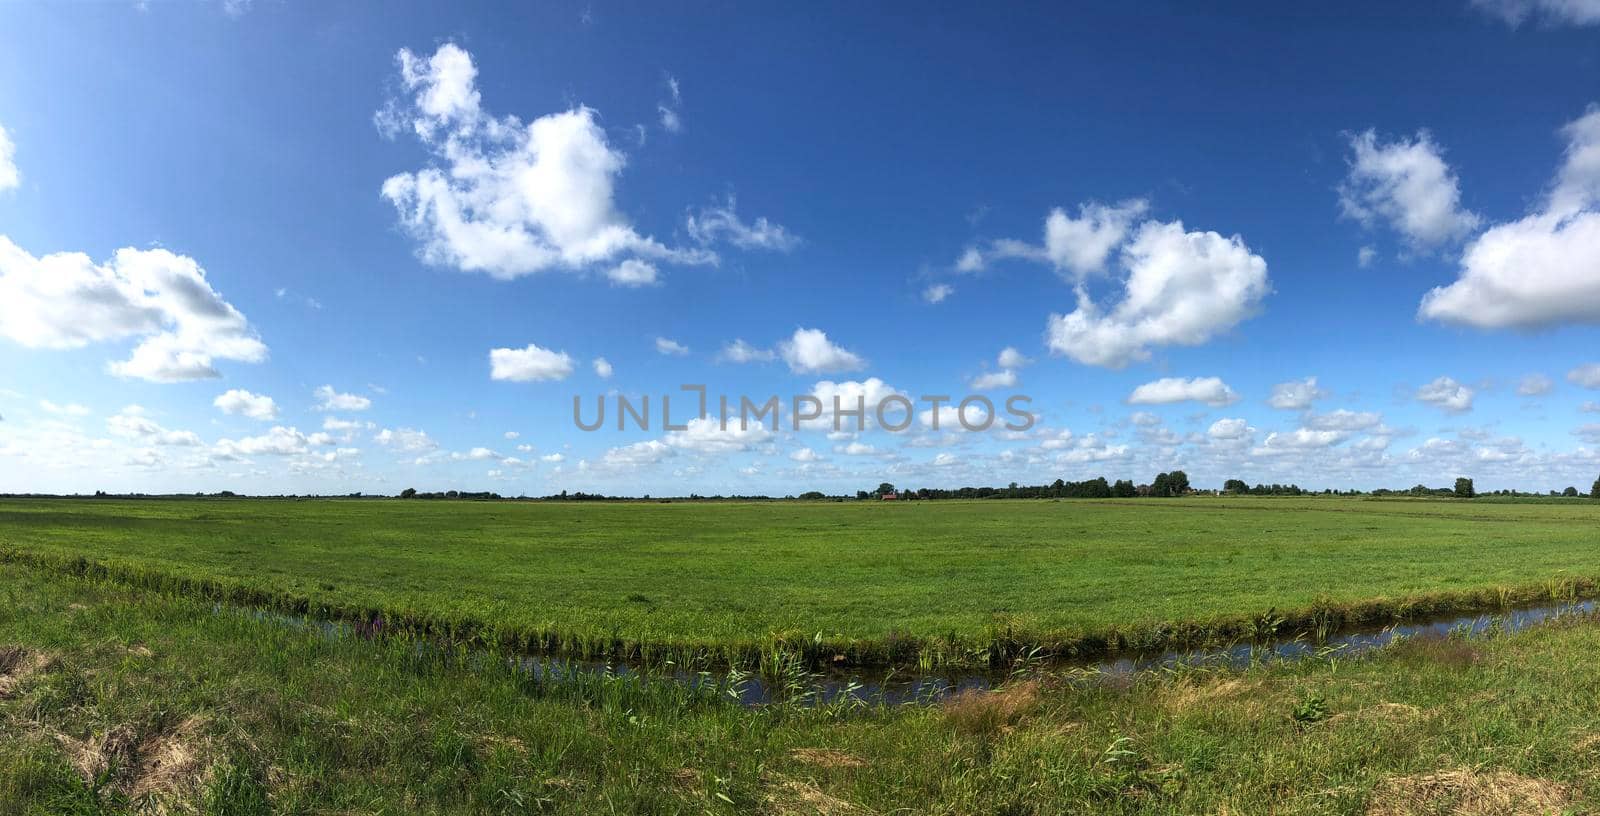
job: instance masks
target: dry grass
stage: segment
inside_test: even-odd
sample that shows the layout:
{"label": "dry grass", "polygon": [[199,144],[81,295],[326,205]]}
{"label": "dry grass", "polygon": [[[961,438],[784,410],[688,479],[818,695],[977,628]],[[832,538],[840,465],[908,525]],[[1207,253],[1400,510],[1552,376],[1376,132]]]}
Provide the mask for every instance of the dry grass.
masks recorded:
{"label": "dry grass", "polygon": [[50,668],[54,661],[54,657],[44,652],[31,650],[18,646],[0,646],[0,699],[7,699],[16,695],[22,684],[32,676]]}
{"label": "dry grass", "polygon": [[154,801],[173,795],[197,790],[209,772],[209,745],[203,733],[203,721],[192,716],[174,728],[141,735],[134,727],[119,725],[80,740],[61,733],[53,735],[85,783],[92,785],[109,776],[111,787],[136,801]]}
{"label": "dry grass", "polygon": [[865,816],[872,811],[860,806],[826,794],[810,782],[781,777],[776,783],[768,786],[765,812],[775,816]]}
{"label": "dry grass", "polygon": [[1374,789],[1366,812],[1369,816],[1554,816],[1571,812],[1571,800],[1566,787],[1550,781],[1503,771],[1479,772],[1468,769],[1456,769],[1421,775],[1387,778]]}
{"label": "dry grass", "polygon": [[1015,726],[1021,719],[1034,711],[1040,703],[1041,691],[1039,683],[1034,680],[1012,684],[993,690],[968,690],[947,698],[941,705],[946,720],[964,734],[991,734]]}
{"label": "dry grass", "polygon": [[826,768],[854,768],[863,767],[867,764],[863,759],[844,751],[822,748],[799,748],[791,751],[790,756],[800,762]]}

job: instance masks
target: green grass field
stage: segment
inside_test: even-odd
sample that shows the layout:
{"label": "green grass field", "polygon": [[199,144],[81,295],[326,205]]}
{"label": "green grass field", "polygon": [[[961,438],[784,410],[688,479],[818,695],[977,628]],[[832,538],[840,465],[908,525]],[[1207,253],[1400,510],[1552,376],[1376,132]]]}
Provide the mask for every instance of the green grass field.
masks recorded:
{"label": "green grass field", "polygon": [[776,643],[800,644],[818,655],[840,651],[858,662],[977,663],[1002,645],[1086,650],[1121,645],[1167,645],[1253,631],[1251,621],[1274,608],[1298,623],[1325,617],[1377,620],[1403,613],[1484,606],[1587,589],[1600,574],[1600,503],[1316,499],[1237,499],[879,503],[494,503],[409,501],[119,500],[7,500],[0,503],[0,549],[32,561],[87,557],[156,587],[178,580],[265,593],[288,605],[383,612],[389,618],[492,628],[500,638],[578,654],[746,657]]}
{"label": "green grass field", "polygon": [[22,816],[95,816],[138,813],[273,814],[759,814],[770,816],[1149,814],[1315,814],[1321,816],[1542,816],[1593,813],[1600,802],[1600,627],[1592,618],[1472,641],[1415,641],[1354,661],[1320,659],[1235,672],[1182,671],[1064,684],[1050,675],[928,706],[746,708],[669,683],[598,677],[568,685],[543,685],[486,664],[473,667],[435,658],[406,639],[327,638],[320,629],[281,626],[191,598],[0,564],[0,813]]}

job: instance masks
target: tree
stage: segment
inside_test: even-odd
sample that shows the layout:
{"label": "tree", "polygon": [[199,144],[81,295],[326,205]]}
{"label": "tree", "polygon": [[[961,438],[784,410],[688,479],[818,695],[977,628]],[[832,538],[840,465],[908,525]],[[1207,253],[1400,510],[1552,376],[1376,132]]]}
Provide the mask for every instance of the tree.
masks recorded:
{"label": "tree", "polygon": [[1166,478],[1166,492],[1157,491],[1157,496],[1180,496],[1189,492],[1189,474],[1180,470],[1174,470],[1169,474],[1163,474]]}
{"label": "tree", "polygon": [[417,493],[416,489],[408,487],[401,492],[400,498],[405,499],[410,499],[415,497]]}
{"label": "tree", "polygon": [[1575,486],[1567,486],[1561,494],[1565,497],[1576,497],[1579,495]]}
{"label": "tree", "polygon": [[1225,481],[1223,488],[1225,493],[1234,494],[1244,494],[1249,492],[1249,486],[1244,481],[1237,479],[1230,479]]}
{"label": "tree", "polygon": [[876,493],[879,496],[887,495],[896,492],[894,487],[891,483],[885,482],[878,486]]}
{"label": "tree", "polygon": [[1474,487],[1473,480],[1469,478],[1461,477],[1456,479],[1454,489],[1455,496],[1459,498],[1474,498],[1476,494]]}
{"label": "tree", "polygon": [[1590,498],[1595,499],[1600,499],[1600,478],[1597,478],[1591,490]]}
{"label": "tree", "polygon": [[1112,486],[1112,496],[1120,498],[1137,497],[1137,489],[1134,483],[1130,480],[1117,480]]}

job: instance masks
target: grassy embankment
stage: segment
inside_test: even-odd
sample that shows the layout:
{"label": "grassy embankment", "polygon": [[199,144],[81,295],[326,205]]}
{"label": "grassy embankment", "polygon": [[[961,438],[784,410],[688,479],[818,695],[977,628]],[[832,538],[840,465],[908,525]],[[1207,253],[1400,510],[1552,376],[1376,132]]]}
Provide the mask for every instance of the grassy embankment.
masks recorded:
{"label": "grassy embankment", "polygon": [[673,685],[597,676],[571,685],[545,686],[488,663],[468,668],[399,637],[379,641],[328,637],[318,628],[288,628],[187,597],[0,565],[0,813],[34,816],[142,812],[268,813],[1055,814],[1466,814],[1470,816],[1594,812],[1600,796],[1600,628],[1587,620],[1472,641],[1412,641],[1363,660],[1307,662],[1228,673],[1185,672],[1067,685],[1043,679],[928,706],[811,709],[780,705],[753,710]]}
{"label": "grassy embankment", "polygon": [[816,662],[842,655],[855,664],[1000,665],[1037,646],[1058,654],[1201,644],[1277,632],[1289,633],[1588,594],[1600,572],[1600,503],[1506,503],[1321,498],[875,503],[651,504],[206,500],[119,501],[7,500],[0,503],[0,558],[73,571],[107,572],[133,584],[349,619],[370,618],[545,652],[669,660],[684,664],[749,663],[773,654],[796,653]]}

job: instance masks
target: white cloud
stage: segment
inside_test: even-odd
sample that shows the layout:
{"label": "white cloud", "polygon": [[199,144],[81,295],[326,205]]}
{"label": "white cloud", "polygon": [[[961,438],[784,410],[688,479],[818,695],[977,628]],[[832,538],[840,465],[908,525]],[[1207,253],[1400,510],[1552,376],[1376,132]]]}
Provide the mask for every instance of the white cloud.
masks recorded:
{"label": "white cloud", "polygon": [[87,407],[76,403],[58,404],[48,400],[41,399],[38,404],[41,409],[49,413],[63,415],[79,417],[88,415],[91,411]]}
{"label": "white cloud", "polygon": [[859,356],[829,341],[826,334],[822,330],[801,328],[796,330],[790,339],[779,344],[779,352],[794,373],[830,373],[859,370],[866,367],[866,361]]}
{"label": "white cloud", "polygon": [[374,435],[373,439],[380,445],[398,450],[402,452],[413,453],[435,450],[439,446],[427,433],[421,430],[406,428],[390,429],[386,428]]}
{"label": "white cloud", "polygon": [[1521,378],[1517,387],[1517,393],[1522,396],[1538,396],[1546,394],[1553,390],[1554,382],[1547,376],[1537,373],[1532,373]]}
{"label": "white cloud", "polygon": [[1236,441],[1250,438],[1254,431],[1243,418],[1224,418],[1216,421],[1208,428],[1207,435],[1212,439],[1222,441]]}
{"label": "white cloud", "polygon": [[278,418],[278,406],[270,396],[255,394],[243,389],[230,389],[214,399],[213,405],[226,414],[243,416],[257,420],[268,421]]}
{"label": "white cloud", "polygon": [[606,272],[607,277],[616,285],[631,288],[637,288],[655,285],[659,283],[657,266],[648,262],[636,259],[626,259]]}
{"label": "white cloud", "polygon": [[941,283],[928,286],[923,290],[922,295],[923,299],[928,303],[935,304],[942,302],[954,292],[954,286]]}
{"label": "white cloud", "polygon": [[985,268],[986,263],[982,251],[975,247],[967,247],[957,261],[955,265],[955,271],[963,273],[973,273],[981,271]]}
{"label": "white cloud", "polygon": [[549,350],[532,343],[521,349],[505,348],[494,348],[489,353],[492,380],[520,382],[541,381],[559,381],[569,376],[574,371],[574,361],[567,353]]}
{"label": "white cloud", "polygon": [[1462,238],[1474,230],[1481,221],[1479,216],[1460,207],[1460,193],[1457,179],[1426,131],[1420,132],[1413,141],[1402,138],[1390,143],[1379,143],[1375,130],[1370,130],[1348,137],[1353,154],[1348,176],[1339,189],[1340,201],[1344,214],[1370,227],[1381,219],[1402,235],[1416,248],[1425,249]]}
{"label": "white cloud", "polygon": [[0,125],[0,190],[15,188],[19,186],[21,176],[15,161],[15,146],[6,129]]}
{"label": "white cloud", "polygon": [[1148,210],[1148,203],[1139,198],[1111,205],[1090,201],[1080,205],[1078,218],[1070,217],[1063,208],[1054,208],[1045,219],[1043,246],[1010,239],[994,240],[986,253],[974,247],[967,248],[955,264],[958,272],[974,272],[982,270],[990,258],[1017,258],[1050,264],[1069,278],[1078,279],[1103,270],[1112,251],[1124,241],[1132,224]]}
{"label": "white cloud", "polygon": [[392,176],[382,185],[382,195],[394,205],[403,227],[420,243],[419,254],[427,262],[508,279],[553,269],[578,269],[626,258],[644,258],[683,264],[716,263],[716,255],[708,251],[673,249],[635,231],[614,204],[614,185],[627,160],[611,147],[593,109],[580,107],[539,117],[526,125],[514,115],[496,119],[483,111],[475,81],[477,70],[469,53],[449,42],[427,58],[403,49],[396,54],[402,81],[411,98],[393,101],[375,119],[386,136],[408,129],[445,165]]}
{"label": "white cloud", "polygon": [[1313,402],[1326,396],[1326,392],[1317,387],[1317,377],[1309,377],[1303,380],[1279,383],[1273,386],[1268,402],[1271,407],[1284,410],[1305,410],[1310,408]]}
{"label": "white cloud", "polygon": [[1570,382],[1586,389],[1595,389],[1600,388],[1600,363],[1588,363],[1573,368],[1566,374],[1566,379]]}
{"label": "white cloud", "polygon": [[748,423],[748,427],[741,427],[737,418],[731,418],[726,428],[722,427],[720,419],[712,416],[689,419],[684,430],[669,432],[663,441],[672,447],[706,454],[722,454],[746,451],[771,438],[772,433],[766,426],[756,422]]}
{"label": "white cloud", "polygon": [[657,464],[662,460],[673,455],[674,448],[659,440],[649,440],[611,449],[603,454],[599,464],[605,469],[623,471],[635,470]]}
{"label": "white cloud", "polygon": [[1377,257],[1377,250],[1371,246],[1363,246],[1358,250],[1357,261],[1359,267],[1364,268],[1368,267]]}
{"label": "white cloud", "polygon": [[1016,369],[1029,365],[1032,361],[1013,347],[1006,347],[998,354],[997,363],[999,370],[978,375],[972,380],[971,385],[975,390],[985,390],[1015,387],[1019,381]]}
{"label": "white cloud", "polygon": [[369,398],[358,395],[338,392],[330,385],[322,385],[312,393],[317,400],[316,410],[323,411],[364,411],[371,407],[372,403]]}
{"label": "white cloud", "polygon": [[[875,425],[878,405],[891,396],[905,396],[905,394],[875,376],[862,381],[839,381],[823,380],[813,384],[812,395],[820,402],[821,414],[817,419],[802,422],[801,427],[809,430],[836,431],[847,431]],[[909,421],[903,414],[903,407],[896,403],[889,404],[884,413],[886,419],[893,425]],[[841,412],[849,412],[864,409],[864,413],[859,423],[854,417],[842,414],[837,417],[837,430],[835,426],[835,401]]]}
{"label": "white cloud", "polygon": [[119,249],[109,263],[96,266],[84,253],[55,253],[37,259],[0,235],[0,334],[26,347],[64,349],[133,337],[142,338],[128,359],[107,366],[114,375],[160,382],[174,382],[218,377],[214,359],[256,363],[267,359],[267,347],[260,341],[244,316],[213,289],[196,260],[164,250]]}
{"label": "white cloud", "polygon": [[508,440],[515,440],[521,437],[520,432],[514,431],[506,431],[503,435],[504,438]]}
{"label": "white cloud", "polygon": [[672,133],[682,132],[683,126],[680,110],[682,100],[680,82],[674,77],[668,74],[664,80],[670,95],[668,100],[657,105],[661,127],[665,130]]}
{"label": "white cloud", "polygon": [[596,375],[603,379],[608,379],[614,374],[614,368],[605,357],[596,357],[592,363],[593,369]]}
{"label": "white cloud", "polygon": [[1010,369],[1002,369],[997,371],[983,373],[973,378],[971,382],[971,387],[976,390],[989,390],[1003,388],[1014,388],[1018,382],[1018,377],[1015,371]]}
{"label": "white cloud", "polygon": [[1031,364],[1032,360],[1023,355],[1020,351],[1013,347],[1005,347],[999,354],[997,360],[997,365],[1002,368],[1013,369],[1024,367]]}
{"label": "white cloud", "polygon": [[1290,432],[1273,432],[1268,434],[1262,445],[1252,450],[1253,455],[1274,455],[1330,447],[1343,441],[1350,436],[1347,432],[1335,430],[1315,430],[1303,428]]}
{"label": "white cloud", "polygon": [[726,345],[718,355],[718,360],[734,363],[767,362],[774,360],[776,356],[773,350],[754,347],[742,339],[736,338],[733,342]]}
{"label": "white cloud", "polygon": [[1128,272],[1120,303],[1104,313],[1081,283],[1077,286],[1077,309],[1068,315],[1051,314],[1047,334],[1051,350],[1085,364],[1121,368],[1134,361],[1149,359],[1153,345],[1200,345],[1252,315],[1269,290],[1266,261],[1251,252],[1238,235],[1228,239],[1214,232],[1186,232],[1181,222],[1145,222],[1122,252],[1122,263]]}
{"label": "white cloud", "polygon": [[227,457],[259,455],[288,456],[308,453],[314,443],[311,438],[292,427],[275,426],[265,434],[238,440],[226,439],[219,440],[214,447],[214,452],[220,456]]}
{"label": "white cloud", "polygon": [[108,430],[114,435],[135,440],[141,443],[165,446],[198,446],[202,444],[198,435],[190,431],[173,431],[166,429],[143,415],[143,409],[136,406],[129,406],[119,413],[108,418],[107,423]]}
{"label": "white cloud", "polygon": [[559,464],[565,461],[565,455],[560,453],[552,453],[540,457],[541,461],[552,464]]}
{"label": "white cloud", "polygon": [[321,427],[326,431],[347,432],[373,428],[374,424],[370,422],[347,420],[332,416],[326,416]]}
{"label": "white cloud", "polygon": [[688,347],[674,340],[663,337],[657,337],[654,342],[655,349],[659,354],[671,356],[682,356],[687,355],[690,351]]}
{"label": "white cloud", "polygon": [[1591,108],[1584,116],[1562,128],[1568,142],[1565,161],[1541,209],[1517,221],[1493,226],[1472,241],[1462,254],[1460,276],[1453,284],[1428,291],[1417,312],[1423,318],[1487,329],[1506,328],[1530,329],[1568,323],[1600,323],[1600,276],[1594,273],[1592,259],[1600,256],[1600,161],[1600,108]]}
{"label": "white cloud", "polygon": [[806,463],[822,461],[824,458],[814,450],[808,447],[803,447],[793,451],[789,455],[790,459],[797,462]]}
{"label": "white cloud", "polygon": [[1472,409],[1474,390],[1447,376],[1442,376],[1418,389],[1416,396],[1418,400],[1448,413],[1463,413]]}
{"label": "white cloud", "polygon": [[686,217],[686,229],[691,238],[703,245],[724,241],[742,249],[757,249],[787,252],[799,245],[800,239],[782,226],[764,217],[759,217],[749,224],[741,220],[736,212],[736,199],[730,195],[722,205],[702,208],[698,214],[691,214]]}
{"label": "white cloud", "polygon": [[1071,218],[1060,208],[1054,209],[1047,218],[1045,232],[1045,253],[1052,264],[1079,277],[1102,270],[1111,252],[1122,243],[1134,221],[1148,210],[1148,202],[1136,199],[1109,206],[1094,202],[1080,205],[1078,218]]}
{"label": "white cloud", "polygon": [[1181,378],[1164,378],[1137,386],[1127,399],[1128,404],[1169,404],[1187,401],[1196,401],[1215,407],[1226,406],[1238,401],[1238,395],[1218,377],[1185,379]]}
{"label": "white cloud", "polygon": [[1304,423],[1307,429],[1318,430],[1350,431],[1374,429],[1382,423],[1382,415],[1376,412],[1358,412],[1345,409],[1339,409],[1326,414],[1313,414],[1305,416]]}
{"label": "white cloud", "polygon": [[1586,26],[1600,24],[1600,0],[1472,0],[1472,5],[1487,13],[1500,18],[1514,28],[1531,19],[1536,19],[1547,25],[1567,24],[1577,26]]}

